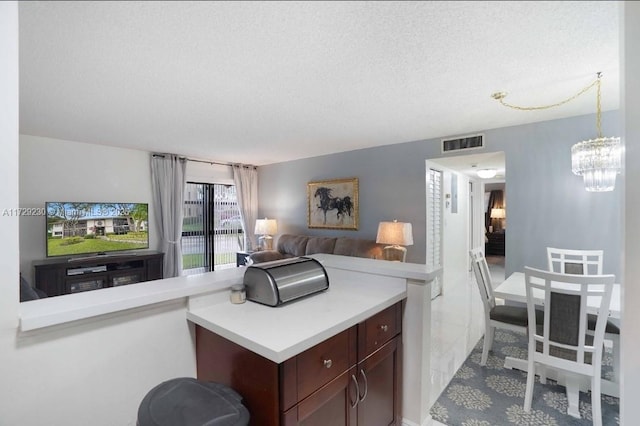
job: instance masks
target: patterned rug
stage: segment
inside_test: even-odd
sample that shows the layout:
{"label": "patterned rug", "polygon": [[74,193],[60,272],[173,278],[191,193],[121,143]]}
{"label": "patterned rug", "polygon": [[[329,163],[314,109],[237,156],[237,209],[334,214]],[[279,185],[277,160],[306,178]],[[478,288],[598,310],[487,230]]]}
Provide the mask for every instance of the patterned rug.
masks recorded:
{"label": "patterned rug", "polygon": [[[582,419],[577,419],[566,414],[567,402],[565,388],[548,379],[546,385],[541,385],[536,377],[533,399],[532,410],[528,413],[523,410],[526,382],[526,373],[518,370],[512,370],[503,368],[505,356],[509,356],[523,359],[527,359],[527,339],[525,334],[497,329],[495,334],[494,343],[485,367],[480,366],[483,340],[482,338],[430,410],[433,419],[450,426],[541,425],[592,425],[591,406],[591,393],[579,392],[579,407]],[[603,425],[619,425],[619,399],[602,395]],[[602,377],[612,378],[612,355],[608,351],[603,358]]]}

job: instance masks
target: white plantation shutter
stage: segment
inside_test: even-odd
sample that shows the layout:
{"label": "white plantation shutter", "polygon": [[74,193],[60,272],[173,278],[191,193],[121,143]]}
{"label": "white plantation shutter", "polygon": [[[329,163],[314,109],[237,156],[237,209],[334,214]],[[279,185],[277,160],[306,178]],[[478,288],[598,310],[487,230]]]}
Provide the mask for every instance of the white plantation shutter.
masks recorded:
{"label": "white plantation shutter", "polygon": [[[429,268],[442,267],[442,236],[443,232],[442,225],[442,185],[443,175],[442,171],[429,168],[427,175],[428,179],[427,186],[427,244],[426,263]],[[437,280],[433,282],[432,293],[432,298],[441,293],[441,282]]]}

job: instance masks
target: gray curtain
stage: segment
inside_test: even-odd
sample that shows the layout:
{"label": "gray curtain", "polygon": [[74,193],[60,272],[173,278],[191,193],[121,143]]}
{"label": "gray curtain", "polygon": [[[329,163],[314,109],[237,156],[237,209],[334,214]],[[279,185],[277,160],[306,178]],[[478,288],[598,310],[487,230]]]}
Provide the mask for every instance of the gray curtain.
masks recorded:
{"label": "gray curtain", "polygon": [[185,177],[186,167],[186,159],[169,154],[152,155],[151,161],[152,189],[154,208],[154,215],[159,231],[160,249],[164,254],[164,278],[180,276],[182,272],[182,259],[181,242],[184,202],[184,195],[186,183]]}
{"label": "gray curtain", "polygon": [[256,246],[256,237],[254,232],[258,211],[258,176],[256,167],[237,164],[233,164],[233,172],[234,182],[236,189],[238,205],[240,211],[245,238],[245,248],[250,251],[254,250]]}

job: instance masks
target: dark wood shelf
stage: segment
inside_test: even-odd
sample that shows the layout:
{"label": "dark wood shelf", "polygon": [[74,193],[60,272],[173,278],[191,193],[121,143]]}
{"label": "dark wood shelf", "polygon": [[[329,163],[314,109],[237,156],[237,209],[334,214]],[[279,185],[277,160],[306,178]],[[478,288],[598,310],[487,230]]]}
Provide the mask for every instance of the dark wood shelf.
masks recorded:
{"label": "dark wood shelf", "polygon": [[117,286],[126,285],[163,278],[163,253],[152,251],[144,251],[134,253],[101,255],[72,258],[74,257],[52,258],[34,262],[35,276],[35,286],[46,293],[50,297]]}

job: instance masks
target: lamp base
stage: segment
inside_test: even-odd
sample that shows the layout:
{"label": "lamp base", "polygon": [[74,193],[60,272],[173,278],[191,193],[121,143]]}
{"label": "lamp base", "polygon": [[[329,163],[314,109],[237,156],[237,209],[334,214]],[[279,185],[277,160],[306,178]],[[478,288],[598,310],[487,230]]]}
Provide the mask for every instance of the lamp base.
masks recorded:
{"label": "lamp base", "polygon": [[261,250],[273,250],[273,237],[268,235],[264,235],[258,238],[258,244]]}
{"label": "lamp base", "polygon": [[404,247],[397,245],[390,245],[392,246],[387,246],[383,248],[383,256],[384,260],[390,261],[405,262],[407,249]]}

